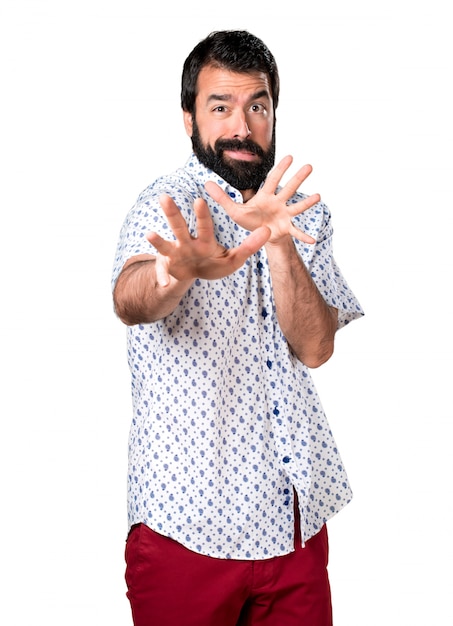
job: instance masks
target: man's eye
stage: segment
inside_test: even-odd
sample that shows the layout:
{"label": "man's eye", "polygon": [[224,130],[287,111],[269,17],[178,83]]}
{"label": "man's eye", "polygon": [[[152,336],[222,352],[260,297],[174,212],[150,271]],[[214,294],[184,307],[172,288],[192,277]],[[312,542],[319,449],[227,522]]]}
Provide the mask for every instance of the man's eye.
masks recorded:
{"label": "man's eye", "polygon": [[226,111],[226,107],[223,105],[219,105],[214,108],[214,111],[222,113]]}
{"label": "man's eye", "polygon": [[254,112],[260,113],[265,111],[265,107],[263,105],[259,104],[253,104],[251,107],[251,111]]}

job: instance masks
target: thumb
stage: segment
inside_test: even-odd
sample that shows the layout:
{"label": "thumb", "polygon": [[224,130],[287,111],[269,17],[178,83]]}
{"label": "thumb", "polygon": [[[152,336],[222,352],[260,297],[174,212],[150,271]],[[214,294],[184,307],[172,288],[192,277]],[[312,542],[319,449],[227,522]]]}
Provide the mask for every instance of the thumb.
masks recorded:
{"label": "thumb", "polygon": [[157,284],[161,287],[167,287],[170,282],[170,276],[168,270],[168,258],[157,252],[155,264],[155,272]]}
{"label": "thumb", "polygon": [[234,201],[228,196],[228,194],[215,183],[212,181],[207,181],[205,184],[205,188],[208,193],[214,201],[218,202],[224,209],[232,206],[230,205],[235,205]]}

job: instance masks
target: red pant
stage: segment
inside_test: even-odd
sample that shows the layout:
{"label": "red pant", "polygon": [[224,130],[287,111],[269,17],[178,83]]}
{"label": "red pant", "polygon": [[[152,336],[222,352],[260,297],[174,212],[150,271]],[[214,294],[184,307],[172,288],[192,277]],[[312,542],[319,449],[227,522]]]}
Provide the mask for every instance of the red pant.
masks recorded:
{"label": "red pant", "polygon": [[228,560],[209,557],[192,552],[173,540],[156,533],[144,525],[139,525],[130,533],[126,546],[126,582],[135,626],[332,626],[331,596],[327,571],[328,551],[327,531],[325,527],[302,548],[296,536],[296,551],[290,554],[265,560],[249,561]]}

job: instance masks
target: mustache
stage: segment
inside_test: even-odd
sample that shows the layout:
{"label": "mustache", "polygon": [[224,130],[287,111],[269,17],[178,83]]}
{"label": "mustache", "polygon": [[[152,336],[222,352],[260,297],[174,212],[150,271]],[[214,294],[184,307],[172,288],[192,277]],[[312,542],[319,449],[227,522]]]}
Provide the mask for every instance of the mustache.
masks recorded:
{"label": "mustache", "polygon": [[244,150],[257,155],[261,157],[265,156],[264,150],[258,145],[249,139],[240,140],[238,139],[217,139],[214,145],[215,150],[218,154],[222,154],[226,150]]}

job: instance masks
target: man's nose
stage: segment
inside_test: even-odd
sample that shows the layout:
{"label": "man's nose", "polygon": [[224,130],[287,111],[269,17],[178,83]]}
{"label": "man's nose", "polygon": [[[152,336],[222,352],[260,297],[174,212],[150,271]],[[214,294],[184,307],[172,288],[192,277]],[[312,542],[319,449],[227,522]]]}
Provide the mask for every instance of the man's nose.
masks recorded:
{"label": "man's nose", "polygon": [[248,125],[246,115],[242,112],[237,114],[234,118],[234,122],[232,128],[232,134],[235,139],[245,139],[251,135],[251,131]]}

